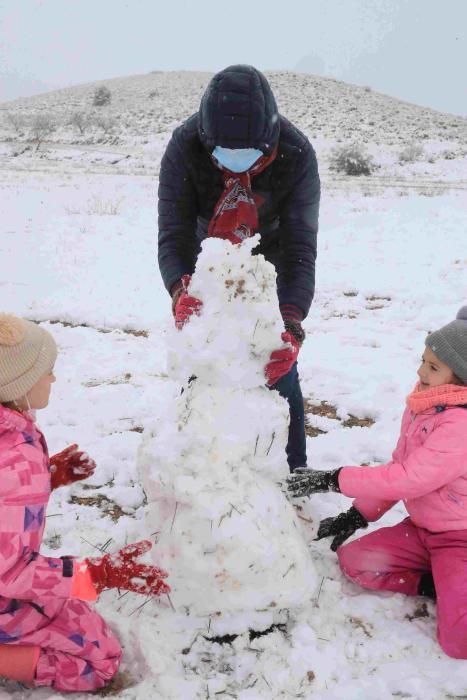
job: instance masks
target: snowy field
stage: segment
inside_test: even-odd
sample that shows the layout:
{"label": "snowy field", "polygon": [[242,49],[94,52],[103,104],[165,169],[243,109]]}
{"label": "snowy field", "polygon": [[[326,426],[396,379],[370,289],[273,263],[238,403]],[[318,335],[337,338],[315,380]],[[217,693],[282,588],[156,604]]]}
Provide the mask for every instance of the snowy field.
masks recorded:
{"label": "snowy field", "polygon": [[[133,166],[109,167],[106,149],[93,151],[92,163],[85,151],[65,145],[59,158],[56,147],[13,158],[10,144],[1,143],[0,308],[44,323],[54,334],[60,349],[50,407],[38,415],[52,453],[75,441],[94,457],[99,467],[91,481],[54,492],[49,506],[44,553],[88,555],[104,545],[109,552],[132,540],[150,536],[145,523],[145,495],[137,476],[136,455],[145,433],[181,389],[168,374],[169,341],[173,336],[169,299],[160,278],[155,258],[157,170],[150,162],[163,151],[167,133],[151,141],[150,148]],[[321,468],[387,461],[396,440],[405,397],[413,386],[426,332],[451,320],[460,306],[467,302],[466,190],[465,143],[456,142],[458,159],[396,167],[389,145],[376,148],[382,163],[387,156],[387,170],[367,179],[335,177],[324,166],[316,297],[305,325],[308,336],[298,360],[308,419],[309,465]],[[320,520],[349,507],[347,497],[320,494],[296,508],[297,522],[316,568],[318,584],[302,607],[280,611],[282,622],[261,637],[245,632],[228,640],[221,621],[197,616],[174,598],[149,601],[107,590],[96,607],[118,633],[124,647],[123,669],[130,683],[117,697],[158,700],[309,698],[315,700],[387,700],[394,698],[433,700],[467,697],[467,662],[445,657],[435,639],[435,605],[418,598],[365,592],[342,578],[328,541],[313,541]],[[11,682],[0,686],[0,698],[52,700],[63,696],[45,689],[30,692]],[[319,160],[324,163],[333,136],[326,134],[316,140]],[[405,517],[402,505],[386,515],[380,524],[392,524]],[[442,152],[439,137],[423,143],[427,151]],[[250,621],[252,630],[262,630],[260,613]],[[268,418],[259,414],[258,425]]]}

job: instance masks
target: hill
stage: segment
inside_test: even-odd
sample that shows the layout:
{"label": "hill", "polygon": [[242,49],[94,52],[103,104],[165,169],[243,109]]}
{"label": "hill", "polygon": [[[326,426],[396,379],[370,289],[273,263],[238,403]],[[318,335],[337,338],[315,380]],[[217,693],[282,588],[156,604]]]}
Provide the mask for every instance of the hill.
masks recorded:
{"label": "hill", "polygon": [[[4,139],[27,135],[31,120],[39,114],[49,116],[56,127],[49,140],[65,143],[107,143],[144,146],[171,130],[182,120],[197,110],[201,96],[211,76],[207,73],[193,72],[154,72],[148,74],[118,78],[75,86],[32,97],[22,98],[0,104],[2,119],[0,138]],[[357,140],[365,143],[401,145],[413,142],[439,141],[465,145],[467,141],[467,119],[422,107],[375,92],[371,89],[309,74],[285,72],[266,73],[277,98],[280,112],[295,123],[313,139],[320,138],[337,141]],[[110,105],[103,107],[93,107],[94,90],[103,85],[107,86],[112,95]],[[82,115],[82,134],[76,114]]]}

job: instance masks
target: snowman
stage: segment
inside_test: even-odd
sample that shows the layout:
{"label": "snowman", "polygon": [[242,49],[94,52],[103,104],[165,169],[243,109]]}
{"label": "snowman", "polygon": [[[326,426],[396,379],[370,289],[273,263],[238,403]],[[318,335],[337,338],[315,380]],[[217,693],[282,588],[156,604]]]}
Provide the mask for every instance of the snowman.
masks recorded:
{"label": "snowman", "polygon": [[147,496],[146,529],[156,537],[155,555],[158,564],[170,572],[171,598],[174,607],[193,615],[224,620],[224,629],[240,633],[255,624],[264,628],[283,620],[284,612],[309,601],[316,588],[316,575],[294,507],[286,500],[282,484],[289,472],[285,454],[289,415],[287,401],[265,385],[264,367],[283,329],[275,291],[275,269],[260,255],[251,255],[259,240],[258,234],[238,245],[216,238],[205,239],[188,292],[204,302],[199,315],[193,315],[181,330],[169,330],[168,376],[179,385],[173,403],[161,402],[160,410],[146,429],[138,455],[139,472]]}

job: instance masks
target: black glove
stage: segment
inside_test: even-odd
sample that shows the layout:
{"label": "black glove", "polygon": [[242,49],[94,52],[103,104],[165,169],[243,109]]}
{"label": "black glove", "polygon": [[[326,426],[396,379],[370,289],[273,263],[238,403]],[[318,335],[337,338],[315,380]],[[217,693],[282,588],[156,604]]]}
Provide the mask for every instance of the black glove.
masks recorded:
{"label": "black glove", "polygon": [[340,492],[338,481],[338,477],[340,469],[329,471],[322,471],[305,468],[297,468],[287,480],[287,486],[293,497],[299,497],[308,496],[315,493],[326,492],[331,491],[336,492]]}
{"label": "black glove", "polygon": [[335,517],[325,518],[320,522],[316,539],[317,540],[334,535],[334,538],[330,546],[331,550],[334,551],[349,537],[359,528],[366,528],[368,525],[368,521],[353,505],[348,511],[341,513]]}

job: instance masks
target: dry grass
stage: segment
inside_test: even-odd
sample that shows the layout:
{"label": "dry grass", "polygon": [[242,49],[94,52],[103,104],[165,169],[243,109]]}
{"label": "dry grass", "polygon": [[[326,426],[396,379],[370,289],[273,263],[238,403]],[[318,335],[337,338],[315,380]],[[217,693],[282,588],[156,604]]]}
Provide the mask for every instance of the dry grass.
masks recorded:
{"label": "dry grass", "polygon": [[390,302],[392,297],[384,296],[379,296],[373,295],[366,298],[367,303],[365,308],[368,310],[376,310],[386,308],[387,304],[386,302]]}
{"label": "dry grass", "polygon": [[337,416],[337,407],[323,400],[318,404],[314,404],[308,399],[304,399],[305,418],[306,422],[305,429],[306,435],[310,437],[316,437],[327,432],[327,431],[309,424],[308,419],[309,414],[323,417],[341,422],[342,426],[346,428],[363,427],[371,427],[376,421],[370,417],[359,417],[349,414],[349,418],[343,421]]}
{"label": "dry grass", "polygon": [[313,438],[326,433],[326,431],[310,424],[308,417],[310,414],[328,417],[328,418],[337,419],[336,411],[336,407],[331,405],[324,401],[323,401],[318,405],[313,404],[307,399],[304,400],[305,418],[305,432],[307,436]]}
{"label": "dry grass", "polygon": [[369,630],[369,626],[363,622],[360,618],[356,617],[349,617],[348,620],[355,628],[360,629],[361,629],[368,638],[369,638],[373,637]]}
{"label": "dry grass", "polygon": [[110,333],[117,330],[135,337],[149,337],[149,332],[146,330],[138,330],[119,328],[103,328],[92,326],[86,323],[76,323],[72,322],[64,321],[60,319],[47,319],[51,325],[59,324],[65,327],[76,328],[91,328],[96,331],[103,334]]}
{"label": "dry grass", "polygon": [[136,684],[135,680],[132,677],[129,672],[125,671],[119,671],[110,682],[108,685],[98,691],[97,691],[96,695],[103,697],[106,697],[116,695],[125,690],[132,687]]}
{"label": "dry grass", "polygon": [[322,434],[326,434],[327,431],[323,430],[311,425],[306,421],[305,428],[305,432],[306,436],[314,438],[315,437],[317,437]]}
{"label": "dry grass", "polygon": [[359,418],[349,413],[349,418],[342,422],[343,426],[348,428],[359,427],[371,427],[375,423],[374,419],[369,417]]}
{"label": "dry grass", "polygon": [[103,385],[117,385],[129,383],[131,377],[131,373],[126,373],[120,377],[116,377],[112,379],[104,381],[96,380],[90,380],[82,385],[88,388],[92,388]]}
{"label": "dry grass", "polygon": [[322,401],[318,404],[312,404],[309,399],[305,399],[304,404],[306,414],[312,413],[310,414],[326,417],[332,419],[338,420],[337,415],[337,407],[325,401]]}
{"label": "dry grass", "polygon": [[87,215],[110,216],[115,216],[119,214],[121,205],[124,198],[122,197],[115,200],[107,199],[103,199],[97,196],[93,196],[88,202],[87,211]]}
{"label": "dry grass", "polygon": [[69,503],[76,504],[82,506],[96,506],[106,515],[110,516],[113,521],[117,522],[122,515],[128,515],[119,505],[105,495],[103,493],[91,496],[82,496],[72,495],[69,500]]}
{"label": "dry grass", "polygon": [[346,313],[334,312],[330,314],[329,318],[345,318],[350,319],[352,320],[357,318],[359,314],[351,312]]}

